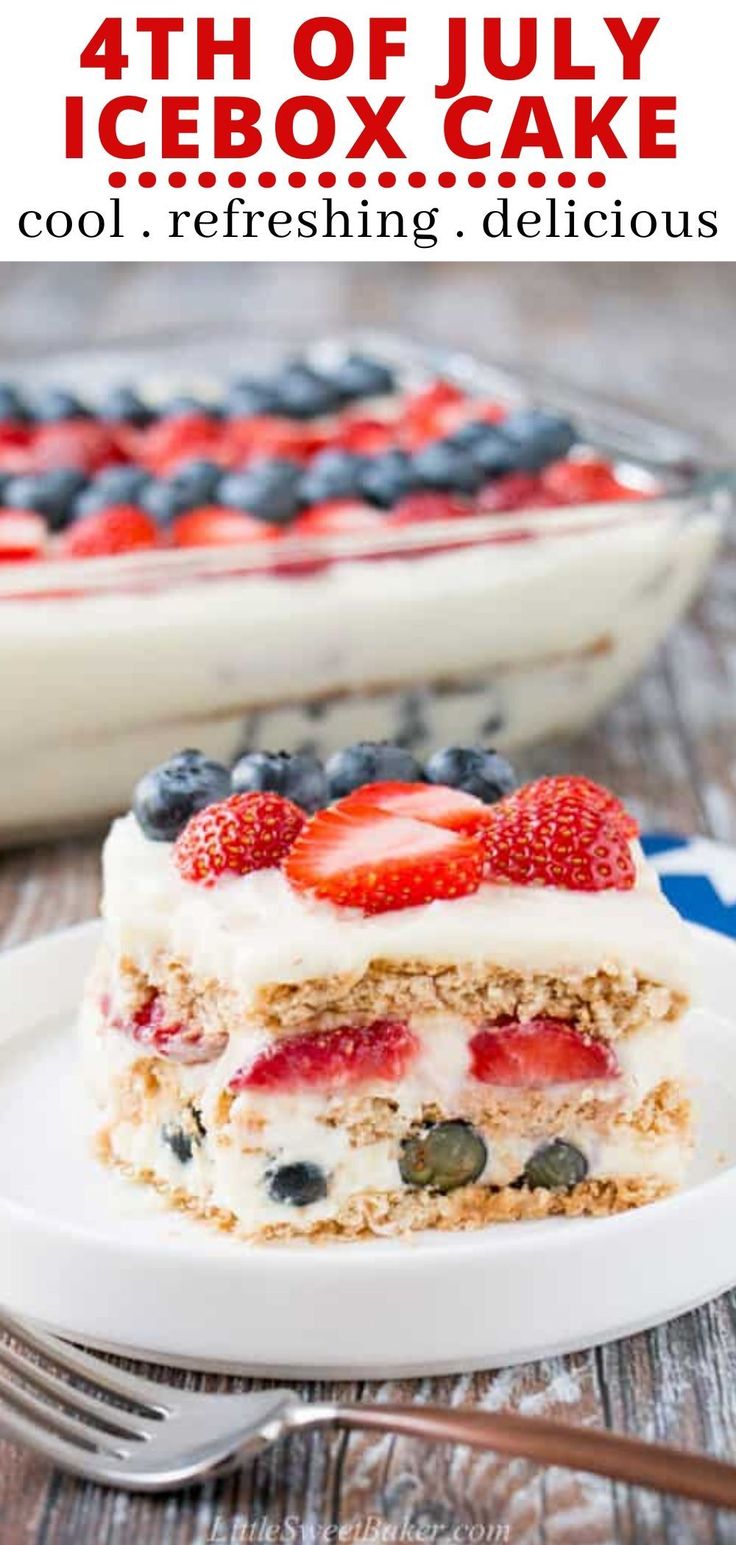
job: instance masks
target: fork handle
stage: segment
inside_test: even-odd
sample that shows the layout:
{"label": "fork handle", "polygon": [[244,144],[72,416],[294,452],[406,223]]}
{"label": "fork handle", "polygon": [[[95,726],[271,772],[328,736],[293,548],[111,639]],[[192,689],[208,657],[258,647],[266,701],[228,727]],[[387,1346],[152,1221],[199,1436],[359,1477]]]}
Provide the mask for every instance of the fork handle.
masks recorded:
{"label": "fork handle", "polygon": [[347,1430],[371,1430],[463,1444],[537,1462],[597,1474],[607,1478],[680,1496],[716,1507],[736,1509],[736,1466],[710,1457],[600,1429],[573,1426],[549,1419],[514,1414],[425,1406],[386,1405],[339,1405],[328,1407],[309,1407],[316,1424],[330,1421]]}

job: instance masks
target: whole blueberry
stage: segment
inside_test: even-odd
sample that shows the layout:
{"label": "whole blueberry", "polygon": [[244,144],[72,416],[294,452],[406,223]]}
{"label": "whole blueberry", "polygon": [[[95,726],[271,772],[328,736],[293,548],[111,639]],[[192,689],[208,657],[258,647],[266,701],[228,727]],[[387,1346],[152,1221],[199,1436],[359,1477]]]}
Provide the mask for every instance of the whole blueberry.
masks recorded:
{"label": "whole blueberry", "polygon": [[180,1163],[185,1164],[191,1161],[193,1156],[194,1144],[192,1134],[186,1131],[182,1126],[175,1123],[165,1123],[161,1128],[161,1141],[169,1148]]}
{"label": "whole blueberry", "polygon": [[514,469],[525,471],[538,471],[548,464],[565,456],[576,442],[577,436],[574,424],[566,417],[539,409],[523,409],[510,414],[503,422],[503,432],[511,444],[515,458]]}
{"label": "whole blueberry", "polygon": [[60,388],[49,387],[42,390],[33,397],[31,406],[34,419],[41,423],[54,423],[74,418],[87,418],[91,416],[90,410],[77,395]]}
{"label": "whole blueberry", "polygon": [[474,456],[473,449],[457,445],[450,439],[443,439],[427,445],[415,453],[413,460],[414,470],[422,486],[429,489],[470,494],[475,493],[484,481],[483,474]]}
{"label": "whole blueberry", "polygon": [[167,478],[154,478],[143,488],[140,498],[142,508],[162,526],[167,526],[179,516],[193,508],[200,502],[185,485],[180,484],[175,476]]}
{"label": "whole blueberry", "polygon": [[197,458],[180,463],[172,475],[172,481],[189,494],[195,504],[206,504],[214,502],[220,480],[222,476],[222,470],[218,464],[206,458]]}
{"label": "whole blueberry", "polygon": [[336,499],[351,498],[357,496],[360,490],[362,474],[367,464],[367,458],[342,449],[326,449],[314,458],[301,479],[300,488],[302,503],[308,505]]}
{"label": "whole blueberry", "polygon": [[415,470],[412,459],[406,452],[399,449],[391,449],[368,460],[361,477],[360,491],[370,503],[380,508],[388,509],[413,492],[420,486],[420,480]]}
{"label": "whole blueberry", "polygon": [[152,410],[132,388],[125,386],[119,386],[108,391],[97,407],[97,415],[102,421],[127,423],[135,427],[146,427],[155,416]]}
{"label": "whole blueberry", "polygon": [[399,1162],[400,1176],[406,1185],[428,1187],[446,1193],[477,1180],[482,1173],[487,1161],[487,1150],[483,1137],[469,1122],[461,1119],[440,1121],[421,1132],[413,1134],[403,1142]]}
{"label": "whole blueberry", "polygon": [[490,805],[511,793],[516,786],[516,777],[511,763],[496,751],[472,747],[447,747],[434,752],[425,765],[425,777],[429,782],[451,787],[473,795]]}
{"label": "whole blueberry", "polygon": [[117,504],[138,504],[145,490],[152,481],[151,475],[142,468],[127,465],[106,468],[99,472],[77,497],[74,504],[74,514],[79,515],[93,513]]}
{"label": "whole blueberry", "polygon": [[373,358],[356,353],[352,353],[329,371],[329,378],[344,400],[389,394],[395,389],[395,377],[393,372],[388,366]]}
{"label": "whole blueberry", "polygon": [[566,1189],[580,1183],[588,1173],[588,1163],[582,1152],[575,1146],[561,1139],[556,1139],[540,1146],[526,1163],[523,1174],[523,1181],[532,1188],[559,1189]]}
{"label": "whole blueberry", "polygon": [[169,1147],[180,1163],[185,1164],[191,1161],[195,1148],[200,1147],[206,1132],[200,1112],[196,1107],[190,1106],[183,1121],[163,1123],[160,1134],[162,1142]]}
{"label": "whole blueberry", "polygon": [[232,770],[231,779],[234,792],[271,791],[291,800],[310,814],[328,803],[327,779],[321,762],[309,753],[296,753],[257,751],[246,754],[240,758]]}
{"label": "whole blueberry", "polygon": [[0,423],[26,423],[30,417],[28,406],[14,387],[7,383],[0,383]]}
{"label": "whole blueberry", "polygon": [[139,825],[146,836],[154,841],[173,842],[193,814],[211,804],[228,797],[231,791],[230,772],[221,764],[207,758],[199,750],[185,749],[145,774],[134,789],[132,808]]}
{"label": "whole blueberry", "polygon": [[283,370],[275,379],[274,385],[278,398],[278,412],[297,419],[308,419],[331,413],[340,406],[342,399],[341,393],[326,376],[304,363],[294,362]]}
{"label": "whole blueberry", "polygon": [[225,506],[246,512],[263,521],[286,525],[297,515],[302,503],[300,489],[302,470],[299,464],[283,458],[265,458],[254,462],[248,467],[238,472],[233,472],[222,478],[218,494],[219,502]]}
{"label": "whole blueberry", "polygon": [[56,469],[41,473],[24,475],[11,478],[6,485],[4,492],[4,501],[7,508],[32,510],[46,518],[52,530],[62,529],[71,517],[75,502],[86,481],[85,475],[76,469]]}
{"label": "whole blueberry", "polygon": [[258,379],[244,378],[233,382],[226,393],[223,403],[223,409],[226,415],[232,417],[247,417],[277,414],[280,410],[279,392],[269,379]]}
{"label": "whole blueberry", "polygon": [[268,1172],[267,1183],[269,1195],[275,1201],[298,1207],[304,1207],[323,1199],[327,1194],[328,1187],[326,1173],[316,1164],[309,1161],[299,1161],[282,1165]]}
{"label": "whole blueberry", "polygon": [[450,437],[452,443],[469,451],[475,464],[479,467],[486,479],[493,479],[513,470],[516,464],[514,447],[509,439],[498,426],[482,421],[475,421],[465,425]]}
{"label": "whole blueberry", "polygon": [[362,741],[346,747],[333,754],[326,764],[326,770],[330,799],[336,800],[365,785],[384,781],[421,782],[423,778],[421,766],[411,752],[391,742],[378,742]]}

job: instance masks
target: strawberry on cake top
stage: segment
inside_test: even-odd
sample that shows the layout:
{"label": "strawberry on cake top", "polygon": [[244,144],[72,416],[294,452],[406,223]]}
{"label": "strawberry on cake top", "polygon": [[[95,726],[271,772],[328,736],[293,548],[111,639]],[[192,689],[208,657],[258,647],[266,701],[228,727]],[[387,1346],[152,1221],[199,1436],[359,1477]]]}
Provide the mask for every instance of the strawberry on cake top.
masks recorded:
{"label": "strawberry on cake top", "polygon": [[[400,748],[376,747],[324,770],[310,758],[245,757],[232,774],[190,751],[141,780],[131,815],[114,824],[104,852],[104,945],[81,1015],[89,1070],[105,1114],[99,1145],[105,1157],[188,1207],[252,1238],[307,1233],[348,1237],[430,1226],[460,1227],[566,1211],[606,1213],[665,1194],[680,1181],[690,1142],[677,1027],[690,995],[687,936],[642,856],[633,819],[614,795],[583,778],[545,778],[517,790],[503,758],[462,747],[438,754],[416,780],[403,779]],[[456,783],[428,781],[437,770]]]}

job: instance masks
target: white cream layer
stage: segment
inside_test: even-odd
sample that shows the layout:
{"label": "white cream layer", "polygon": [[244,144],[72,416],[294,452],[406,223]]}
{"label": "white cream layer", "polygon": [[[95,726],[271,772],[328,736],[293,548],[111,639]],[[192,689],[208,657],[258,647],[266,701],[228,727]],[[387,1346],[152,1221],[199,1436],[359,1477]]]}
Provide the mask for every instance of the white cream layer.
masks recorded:
{"label": "white cream layer", "polygon": [[131,815],[114,823],[104,849],[104,912],[107,937],[115,956],[130,955],[144,972],[163,954],[181,960],[192,975],[234,987],[244,1008],[267,983],[291,983],[343,973],[360,975],[372,960],[417,959],[451,964],[482,963],[529,974],[580,975],[598,970],[638,977],[688,992],[691,978],[691,955],[686,927],[661,893],[656,876],[636,849],[638,876],[634,890],[582,893],[547,887],[520,887],[484,884],[474,895],[369,917],[297,894],[278,869],[223,879],[210,889],[182,880],[174,864],[171,845],[148,841]]}
{"label": "white cream layer", "polygon": [[[234,1213],[246,1235],[272,1225],[285,1224],[298,1228],[329,1220],[352,1198],[368,1191],[395,1191],[402,1188],[394,1144],[385,1140],[362,1148],[352,1148],[344,1131],[302,1122],[291,1128],[287,1150],[273,1149],[273,1163],[293,1162],[295,1154],[318,1165],[330,1179],[327,1197],[301,1208],[272,1199],[265,1176],[263,1153],[241,1153],[235,1145],[220,1146],[206,1143],[183,1165],[162,1139],[159,1128],[120,1123],[111,1136],[115,1159],[138,1170],[147,1169],[173,1189],[181,1189],[211,1207]],[[587,1148],[588,1179],[656,1179],[676,1188],[683,1180],[690,1149],[673,1136],[656,1140],[627,1131],[591,1146],[587,1133],[571,1128],[565,1130],[564,1138]],[[477,1184],[500,1187],[514,1182],[541,1141],[519,1137],[490,1148],[486,1166]]]}

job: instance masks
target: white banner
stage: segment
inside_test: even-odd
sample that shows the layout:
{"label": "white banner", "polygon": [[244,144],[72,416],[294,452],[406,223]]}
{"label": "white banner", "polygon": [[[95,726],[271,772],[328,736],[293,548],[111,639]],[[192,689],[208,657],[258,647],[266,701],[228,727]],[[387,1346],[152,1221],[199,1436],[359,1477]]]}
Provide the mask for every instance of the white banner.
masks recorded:
{"label": "white banner", "polygon": [[126,0],[118,16],[107,17],[101,0],[25,0],[0,16],[0,114],[3,146],[0,251],[5,259],[261,259],[720,260],[736,258],[736,198],[730,161],[730,76],[736,30],[732,8],[719,0],[672,0],[660,13],[574,0],[561,9],[543,0],[523,19],[510,4],[493,11],[469,0],[463,9],[434,0],[405,0],[387,16],[366,0],[338,0],[322,13],[294,0],[256,0],[243,15],[219,5],[207,13],[188,0],[157,0],[155,17]]}

